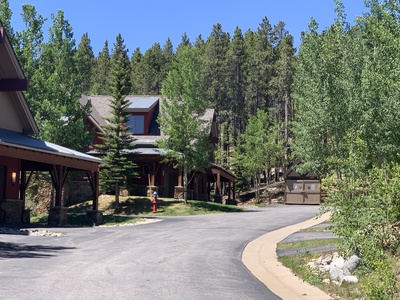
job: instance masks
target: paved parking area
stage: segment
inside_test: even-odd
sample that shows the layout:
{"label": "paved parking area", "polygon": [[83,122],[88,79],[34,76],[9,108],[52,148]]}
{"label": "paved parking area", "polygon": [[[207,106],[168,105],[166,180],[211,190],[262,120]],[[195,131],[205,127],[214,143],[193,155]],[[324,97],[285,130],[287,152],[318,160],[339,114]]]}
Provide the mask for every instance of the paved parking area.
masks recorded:
{"label": "paved parking area", "polygon": [[319,206],[284,206],[280,205],[261,209],[255,209],[240,213],[218,214],[187,217],[176,217],[166,218],[160,222],[138,226],[79,228],[48,228],[48,230],[62,233],[62,236],[52,237],[0,234],[0,299],[175,299],[252,299],[280,299],[274,294],[248,270],[241,260],[244,247],[251,241],[269,232],[310,219],[318,213]]}

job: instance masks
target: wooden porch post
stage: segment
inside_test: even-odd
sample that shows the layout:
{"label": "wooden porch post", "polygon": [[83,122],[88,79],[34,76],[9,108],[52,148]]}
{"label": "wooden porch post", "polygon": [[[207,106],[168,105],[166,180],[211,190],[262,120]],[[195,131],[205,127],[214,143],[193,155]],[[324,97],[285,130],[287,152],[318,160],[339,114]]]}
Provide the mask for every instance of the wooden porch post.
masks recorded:
{"label": "wooden porch post", "polygon": [[68,167],[63,166],[59,165],[53,165],[53,170],[50,172],[54,188],[56,193],[55,196],[55,206],[50,208],[48,219],[48,225],[53,226],[63,226],[67,224],[67,208],[63,207],[62,198],[62,190],[65,183],[68,172]]}
{"label": "wooden porch post", "polygon": [[179,169],[178,178],[178,186],[182,186],[184,184],[182,182],[183,178],[182,173],[182,169]]}
{"label": "wooden porch post", "polygon": [[236,198],[236,181],[234,181],[233,184],[233,200],[237,199]]}
{"label": "wooden porch post", "polygon": [[220,195],[221,191],[221,185],[220,176],[220,172],[218,172],[217,175],[216,189],[215,192],[216,195]]}
{"label": "wooden porch post", "polygon": [[99,187],[99,172],[98,170],[96,171],[86,171],[86,174],[88,178],[88,180],[91,186],[93,194],[93,197],[92,210],[88,210],[86,213],[86,222],[90,225],[99,225],[103,223],[103,216],[102,212],[98,209]]}
{"label": "wooden porch post", "polygon": [[62,206],[62,191],[67,175],[67,167],[62,166],[58,165],[53,165],[53,170],[52,174],[53,184],[56,191],[55,200],[55,206]]}

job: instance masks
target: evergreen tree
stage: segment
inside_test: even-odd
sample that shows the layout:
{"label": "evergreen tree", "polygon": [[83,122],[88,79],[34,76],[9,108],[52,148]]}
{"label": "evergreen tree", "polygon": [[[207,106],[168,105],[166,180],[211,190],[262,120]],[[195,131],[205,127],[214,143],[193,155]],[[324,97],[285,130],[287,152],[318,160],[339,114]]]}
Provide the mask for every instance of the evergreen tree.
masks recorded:
{"label": "evergreen tree", "polygon": [[25,74],[29,80],[29,88],[25,93],[27,101],[34,116],[39,115],[40,117],[41,98],[38,97],[43,89],[40,78],[44,76],[39,70],[41,56],[43,52],[44,43],[44,39],[42,27],[46,19],[36,12],[36,10],[34,6],[27,4],[22,6],[22,19],[26,27],[21,32],[17,32],[16,35],[17,44],[15,48],[16,55],[17,55]]}
{"label": "evergreen tree", "polygon": [[181,41],[178,45],[176,50],[177,54],[180,50],[180,49],[188,47],[188,46],[191,47],[191,43],[190,40],[187,35],[186,32],[182,35]]}
{"label": "evergreen tree", "polygon": [[245,61],[245,48],[242,32],[240,28],[236,27],[232,40],[229,46],[228,55],[228,65],[230,72],[230,78],[229,99],[232,99],[231,106],[233,121],[232,120],[233,132],[233,139],[236,139],[237,135],[244,132],[244,127],[245,123],[244,114],[244,72],[243,72]]}
{"label": "evergreen tree", "polygon": [[143,91],[143,85],[142,64],[142,59],[143,55],[141,53],[139,48],[136,48],[133,53],[131,59],[131,84],[132,88],[131,93],[134,94],[138,95],[145,94]]}
{"label": "evergreen tree", "polygon": [[49,41],[43,45],[43,51],[41,55],[35,77],[34,76],[35,95],[32,95],[35,99],[37,111],[35,116],[40,130],[40,135],[43,139],[74,149],[84,151],[90,143],[91,135],[87,127],[84,122],[88,114],[89,106],[83,107],[79,104],[81,85],[77,76],[77,69],[75,59],[74,60],[76,51],[72,28],[67,19],[64,18],[64,13],[60,10],[57,15],[52,14],[51,17],[53,23],[49,31]]}
{"label": "evergreen tree", "polygon": [[194,46],[197,50],[198,54],[201,59],[203,59],[205,50],[205,43],[204,38],[203,40],[201,33],[196,39],[194,43]]}
{"label": "evergreen tree", "polygon": [[227,57],[226,59],[230,39],[229,34],[225,32],[223,32],[221,23],[214,25],[211,33],[206,42],[202,71],[202,76],[206,91],[206,95],[209,103],[218,111],[220,116],[228,110],[229,110],[230,104],[229,100],[227,100],[228,90],[227,86],[228,78]]}
{"label": "evergreen tree", "polygon": [[108,123],[103,127],[104,133],[101,137],[104,143],[96,147],[104,154],[102,158],[105,163],[101,165],[102,171],[100,174],[100,183],[103,190],[115,189],[115,207],[117,211],[119,207],[119,201],[120,187],[126,185],[127,179],[136,176],[135,170],[136,166],[133,161],[133,156],[129,150],[133,149],[133,140],[128,123],[130,114],[126,111],[130,103],[126,96],[128,95],[131,89],[130,84],[130,72],[128,55],[121,34],[119,34],[116,39],[111,59],[111,64],[110,83],[113,97],[110,104],[111,116],[106,119]]}
{"label": "evergreen tree", "polygon": [[164,83],[162,91],[163,99],[159,117],[158,120],[161,131],[169,138],[163,138],[158,142],[159,147],[166,150],[166,160],[170,161],[183,172],[184,199],[187,204],[187,188],[190,182],[188,178],[188,174],[193,171],[201,170],[208,166],[209,162],[209,143],[208,139],[209,135],[209,128],[204,123],[201,118],[204,114],[207,104],[204,95],[204,90],[200,78],[200,61],[194,47],[184,47],[177,53],[177,57],[172,69]]}
{"label": "evergreen tree", "polygon": [[92,79],[92,83],[91,94],[96,95],[110,95],[111,91],[109,79],[110,69],[111,68],[110,61],[110,55],[109,50],[108,41],[106,40],[103,47],[101,52],[98,55],[95,62]]}
{"label": "evergreen tree", "polygon": [[152,47],[147,50],[143,56],[141,62],[141,67],[142,79],[138,78],[143,84],[143,90],[144,94],[151,95],[161,95],[161,86],[163,79],[161,76],[163,75],[161,71],[163,66],[164,55],[161,48],[159,43],[155,43]]}
{"label": "evergreen tree", "polygon": [[[241,136],[241,143],[236,150],[235,155],[235,169],[240,170],[239,174],[246,176],[253,176],[256,188],[256,198],[259,199],[260,180],[261,174],[272,167],[281,164],[283,153],[283,144],[277,138],[276,122],[266,112],[259,109],[257,112],[256,116],[251,116],[245,131]],[[240,181],[244,182],[247,180],[242,178]]]}
{"label": "evergreen tree", "polygon": [[81,93],[86,94],[90,93],[91,84],[92,72],[94,65],[95,60],[88,33],[82,34],[81,40],[76,53],[76,60],[78,72],[79,80],[81,83]]}
{"label": "evergreen tree", "polygon": [[160,78],[161,82],[164,81],[172,67],[172,63],[174,59],[173,45],[172,44],[171,40],[168,38],[164,45],[162,49],[163,59],[161,65]]}
{"label": "evergreen tree", "polygon": [[290,134],[289,129],[289,125],[293,118],[293,107],[291,95],[292,92],[293,68],[295,50],[293,46],[293,37],[285,31],[279,35],[281,35],[274,49],[276,57],[274,69],[275,75],[271,81],[272,99],[276,114],[276,120],[280,126],[279,131],[284,133],[283,137],[286,149],[285,154],[285,164],[287,164],[290,152],[289,147],[289,138]]}

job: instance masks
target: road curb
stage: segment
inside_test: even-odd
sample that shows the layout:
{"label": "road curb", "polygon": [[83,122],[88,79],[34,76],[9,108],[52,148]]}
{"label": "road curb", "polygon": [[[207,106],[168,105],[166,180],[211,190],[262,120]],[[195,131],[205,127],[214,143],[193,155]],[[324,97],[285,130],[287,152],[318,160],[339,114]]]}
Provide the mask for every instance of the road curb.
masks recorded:
{"label": "road curb", "polygon": [[242,254],[242,261],[251,273],[263,283],[275,294],[285,300],[307,299],[314,300],[325,300],[332,299],[331,297],[317,288],[301,280],[291,272],[291,270],[283,266],[278,260],[276,252],[276,245],[281,241],[291,234],[300,230],[306,228],[322,223],[329,219],[331,214],[327,213],[319,217],[311,219],[304,222],[279,229],[266,234],[248,244],[245,248]]}

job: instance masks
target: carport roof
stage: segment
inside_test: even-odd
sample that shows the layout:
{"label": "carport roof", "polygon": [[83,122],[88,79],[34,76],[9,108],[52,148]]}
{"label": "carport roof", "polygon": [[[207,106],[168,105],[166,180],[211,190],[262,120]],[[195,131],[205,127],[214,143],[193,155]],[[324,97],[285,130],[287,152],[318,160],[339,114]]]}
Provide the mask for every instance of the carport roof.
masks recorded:
{"label": "carport roof", "polygon": [[92,170],[96,168],[96,165],[100,164],[102,160],[96,157],[83,153],[58,145],[45,141],[28,136],[22,133],[17,132],[4,129],[0,129],[0,146],[2,149],[1,153],[8,156],[13,157],[46,163],[57,164],[57,160],[62,160],[65,165],[78,169],[88,170]]}

